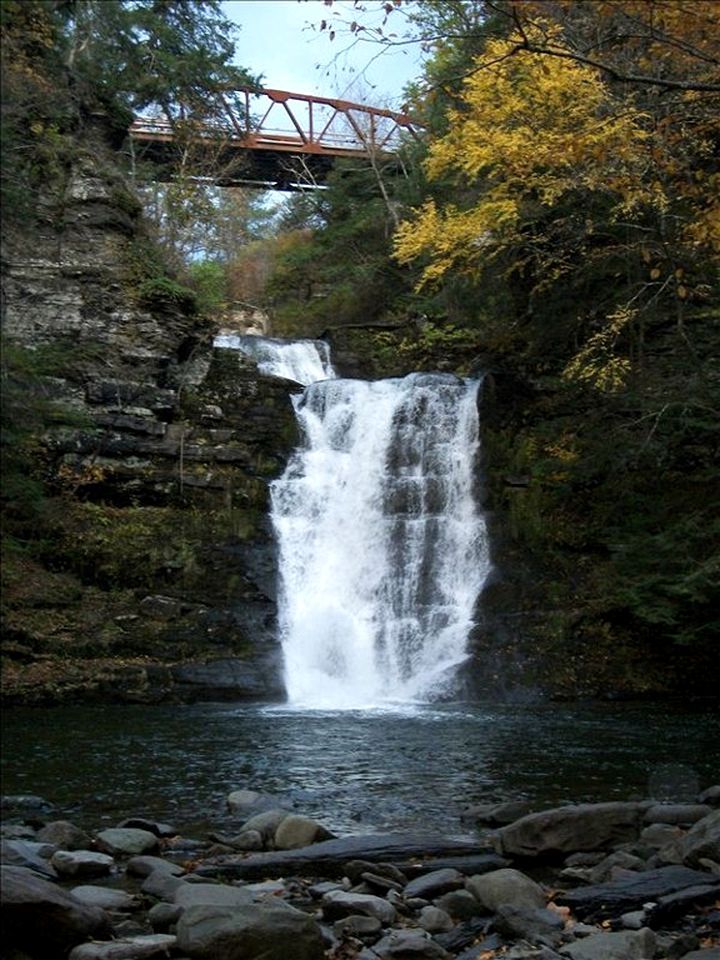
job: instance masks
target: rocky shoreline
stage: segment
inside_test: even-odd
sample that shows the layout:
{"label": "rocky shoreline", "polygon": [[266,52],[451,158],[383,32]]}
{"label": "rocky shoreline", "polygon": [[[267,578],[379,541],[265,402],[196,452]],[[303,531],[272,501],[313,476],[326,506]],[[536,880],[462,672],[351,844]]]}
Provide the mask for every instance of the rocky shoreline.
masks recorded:
{"label": "rocky shoreline", "polygon": [[529,813],[521,802],[469,807],[463,817],[476,826],[477,840],[410,834],[333,837],[321,824],[283,806],[281,799],[249,790],[237,790],[227,797],[228,812],[242,825],[237,834],[187,838],[170,825],[137,816],[92,834],[56,816],[50,803],[35,796],[3,797],[2,882],[3,956],[10,960],[139,960],[162,957],[177,960],[539,960],[718,960],[720,956],[720,786],[711,786],[692,803],[641,801],[582,804]]}

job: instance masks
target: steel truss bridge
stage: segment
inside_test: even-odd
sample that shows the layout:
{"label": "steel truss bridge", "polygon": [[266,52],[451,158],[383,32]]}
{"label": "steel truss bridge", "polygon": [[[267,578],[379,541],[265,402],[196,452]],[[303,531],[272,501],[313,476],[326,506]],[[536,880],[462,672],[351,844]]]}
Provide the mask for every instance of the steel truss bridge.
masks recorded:
{"label": "steel truss bridge", "polygon": [[164,117],[137,117],[128,130],[134,158],[153,161],[156,179],[168,180],[176,176],[184,157],[185,168],[192,170],[192,176],[224,186],[252,185],[269,189],[297,190],[321,186],[338,158],[361,158],[383,163],[396,157],[403,142],[409,139],[419,139],[421,127],[406,114],[337,99],[270,89],[256,90],[244,89],[219,97],[219,110],[212,122],[181,118],[173,122]]}

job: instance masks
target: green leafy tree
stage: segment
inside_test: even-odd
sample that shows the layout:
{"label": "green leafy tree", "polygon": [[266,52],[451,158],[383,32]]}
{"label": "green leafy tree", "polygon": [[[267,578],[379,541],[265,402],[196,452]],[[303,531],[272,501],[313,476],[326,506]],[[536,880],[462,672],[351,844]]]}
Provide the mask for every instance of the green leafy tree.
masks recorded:
{"label": "green leafy tree", "polygon": [[103,110],[121,143],[134,112],[147,108],[161,110],[175,124],[178,140],[188,146],[199,123],[227,121],[226,107],[243,108],[233,101],[232,91],[243,85],[255,85],[259,80],[232,63],[234,27],[224,15],[218,0],[22,0],[8,0],[0,6],[2,34],[2,86],[3,192],[6,214],[28,207],[26,199],[67,163],[72,152],[74,134],[93,111]]}

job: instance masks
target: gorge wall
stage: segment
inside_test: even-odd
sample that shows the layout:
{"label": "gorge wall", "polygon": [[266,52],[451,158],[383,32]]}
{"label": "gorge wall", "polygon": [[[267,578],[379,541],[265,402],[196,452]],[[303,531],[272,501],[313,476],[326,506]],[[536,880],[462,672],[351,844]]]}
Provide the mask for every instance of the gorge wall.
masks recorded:
{"label": "gorge wall", "polygon": [[233,351],[213,351],[210,327],[191,312],[180,287],[164,274],[142,226],[140,205],[116,169],[100,128],[86,137],[71,168],[40,197],[38,222],[28,229],[9,231],[2,257],[6,383],[12,406],[41,405],[40,422],[17,441],[24,449],[27,476],[20,477],[18,499],[35,483],[42,487],[41,499],[30,512],[15,508],[11,491],[3,544],[3,698],[10,704],[115,699],[137,701],[283,697],[279,653],[275,639],[275,557],[267,516],[267,480],[279,472],[296,435],[289,396],[297,385],[259,375],[253,363]]}

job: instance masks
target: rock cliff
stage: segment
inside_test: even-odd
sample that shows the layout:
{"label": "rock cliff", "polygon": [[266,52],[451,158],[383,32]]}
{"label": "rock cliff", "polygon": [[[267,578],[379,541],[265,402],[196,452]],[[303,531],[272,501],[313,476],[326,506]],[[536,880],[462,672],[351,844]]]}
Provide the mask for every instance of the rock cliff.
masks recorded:
{"label": "rock cliff", "polygon": [[140,204],[116,168],[99,128],[85,141],[70,169],[40,197],[38,223],[9,231],[2,255],[3,335],[8,350],[31,351],[41,372],[33,387],[53,414],[31,438],[32,467],[26,483],[41,481],[44,499],[32,521],[10,517],[4,542],[3,605],[5,628],[3,691],[6,701],[27,703],[97,699],[151,701],[226,698],[277,699],[283,697],[279,651],[274,637],[275,601],[274,547],[267,519],[268,481],[281,469],[295,431],[289,395],[297,386],[263,376],[236,352],[212,349],[212,327],[193,313],[187,292],[158,266],[158,254],[144,230]]}

